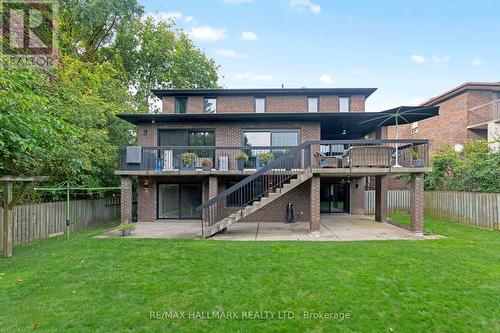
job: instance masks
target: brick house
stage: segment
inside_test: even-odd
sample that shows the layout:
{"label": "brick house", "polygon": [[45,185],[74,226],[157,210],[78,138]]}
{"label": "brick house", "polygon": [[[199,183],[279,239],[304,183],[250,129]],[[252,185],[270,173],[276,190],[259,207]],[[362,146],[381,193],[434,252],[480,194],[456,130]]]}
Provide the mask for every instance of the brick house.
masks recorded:
{"label": "brick house", "polygon": [[[120,148],[120,167],[115,173],[121,176],[122,196],[122,220],[132,220],[132,182],[137,180],[137,220],[143,222],[173,222],[181,220],[199,220],[204,237],[209,237],[236,222],[282,222],[289,220],[309,222],[311,235],[319,233],[321,214],[339,213],[364,214],[365,179],[372,176],[375,180],[376,200],[376,220],[383,223],[387,218],[387,184],[389,176],[400,173],[411,173],[412,230],[419,235],[423,230],[423,173],[430,171],[426,164],[428,157],[427,140],[387,140],[386,127],[379,127],[381,118],[387,118],[383,126],[392,125],[394,109],[377,113],[365,112],[365,100],[377,89],[369,88],[305,89],[225,89],[193,90],[153,90],[154,94],[162,100],[162,114],[121,114],[120,118],[137,125],[138,146]],[[406,118],[419,121],[437,114],[438,107],[406,107],[420,112],[409,111]],[[411,160],[417,151],[420,161]],[[394,168],[395,159],[402,167]],[[290,203],[293,209],[293,219],[289,207]]]}
{"label": "brick house", "polygon": [[[428,100],[420,105],[424,107],[439,106],[439,116],[433,118],[399,126],[398,138],[412,138],[416,139],[425,138],[429,139],[431,154],[437,151],[439,147],[446,145],[463,145],[467,140],[482,139],[493,141],[500,137],[500,82],[493,83],[479,82],[467,82]],[[395,138],[395,129],[393,125],[389,129],[389,138]]]}

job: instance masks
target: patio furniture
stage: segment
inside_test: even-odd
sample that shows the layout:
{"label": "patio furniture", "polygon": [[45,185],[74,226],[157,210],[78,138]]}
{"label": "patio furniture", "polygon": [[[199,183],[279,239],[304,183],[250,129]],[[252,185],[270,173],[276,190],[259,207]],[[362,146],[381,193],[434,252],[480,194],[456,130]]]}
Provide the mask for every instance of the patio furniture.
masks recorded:
{"label": "patio furniture", "polygon": [[320,152],[315,152],[315,156],[317,161],[317,164],[322,168],[338,168],[342,167],[342,161],[341,156],[338,155],[328,156]]}
{"label": "patio furniture", "polygon": [[342,163],[343,167],[382,167],[386,168],[392,166],[391,160],[394,153],[395,148],[388,146],[353,146],[348,149],[343,153],[342,158]]}

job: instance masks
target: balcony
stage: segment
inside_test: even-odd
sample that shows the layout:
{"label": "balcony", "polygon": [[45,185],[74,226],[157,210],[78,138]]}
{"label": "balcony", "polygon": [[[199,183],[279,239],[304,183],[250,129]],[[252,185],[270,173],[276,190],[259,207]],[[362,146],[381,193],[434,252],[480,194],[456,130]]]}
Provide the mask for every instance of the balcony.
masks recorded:
{"label": "balcony", "polygon": [[304,148],[294,153],[296,146],[250,147],[191,146],[147,147],[123,147],[119,149],[119,170],[115,173],[123,175],[128,174],[132,175],[193,174],[251,174],[286,154],[285,161],[280,168],[299,172],[305,169],[322,170],[322,172],[341,173],[350,173],[363,170],[387,169],[400,170],[406,169],[427,168],[429,160],[428,140],[322,140],[320,141],[310,141],[303,144]]}
{"label": "balcony", "polygon": [[500,121],[500,98],[491,102],[472,108],[468,109],[468,114],[467,125],[469,129],[477,129],[486,128],[487,124],[491,122],[496,122]]}

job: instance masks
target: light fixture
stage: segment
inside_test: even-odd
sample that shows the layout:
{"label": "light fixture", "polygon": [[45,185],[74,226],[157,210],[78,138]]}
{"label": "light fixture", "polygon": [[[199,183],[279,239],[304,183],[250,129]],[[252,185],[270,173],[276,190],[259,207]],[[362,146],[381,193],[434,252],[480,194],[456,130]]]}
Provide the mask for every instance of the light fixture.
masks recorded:
{"label": "light fixture", "polygon": [[146,180],[144,182],[144,189],[146,189],[146,191],[149,187],[149,182],[150,181]]}
{"label": "light fixture", "polygon": [[342,126],[342,133],[340,134],[345,135],[346,135],[346,131],[345,126]]}

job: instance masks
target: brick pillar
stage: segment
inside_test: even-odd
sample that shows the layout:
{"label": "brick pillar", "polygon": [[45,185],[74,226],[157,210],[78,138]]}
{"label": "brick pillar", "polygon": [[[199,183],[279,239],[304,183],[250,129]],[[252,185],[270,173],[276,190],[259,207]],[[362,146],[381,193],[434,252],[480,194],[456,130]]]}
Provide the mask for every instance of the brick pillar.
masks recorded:
{"label": "brick pillar", "polygon": [[132,177],[122,176],[121,179],[121,196],[120,200],[121,208],[121,222],[131,222],[132,218]]}
{"label": "brick pillar", "polygon": [[418,236],[422,236],[424,229],[424,190],[423,173],[414,173],[411,175],[410,190],[410,208],[411,226],[411,230]]}
{"label": "brick pillar", "polygon": [[362,178],[357,178],[351,179],[349,186],[350,196],[350,206],[349,213],[355,215],[364,215],[365,209],[364,211],[365,195],[365,177],[360,177]]}
{"label": "brick pillar", "polygon": [[310,194],[310,236],[319,236],[320,232],[320,179],[319,175],[314,175],[311,179]]}
{"label": "brick pillar", "polygon": [[387,200],[388,180],[388,176],[376,176],[375,179],[375,220],[379,222],[387,222],[388,209],[387,208]]}
{"label": "brick pillar", "polygon": [[[204,191],[205,195],[203,199],[207,201],[217,196],[218,192],[218,178],[215,176],[209,176],[207,182],[202,185],[206,186],[206,190]],[[209,211],[208,209],[204,209],[202,213],[203,222],[208,223],[209,219],[208,218]]]}

